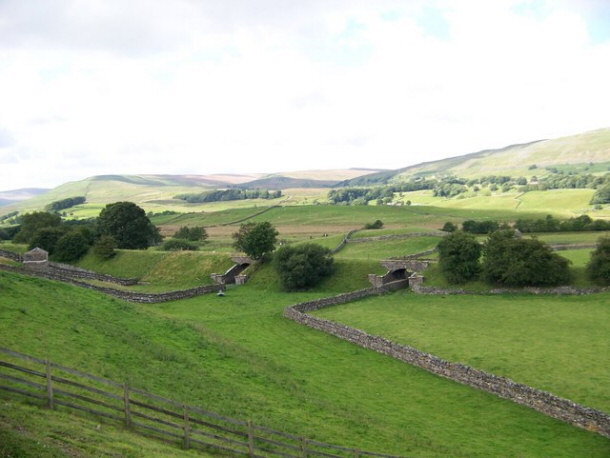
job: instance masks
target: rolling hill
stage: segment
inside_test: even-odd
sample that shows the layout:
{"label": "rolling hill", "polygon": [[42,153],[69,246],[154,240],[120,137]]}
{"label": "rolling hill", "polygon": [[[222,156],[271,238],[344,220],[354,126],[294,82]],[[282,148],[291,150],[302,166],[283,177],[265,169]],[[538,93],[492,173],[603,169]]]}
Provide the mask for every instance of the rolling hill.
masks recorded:
{"label": "rolling hill", "polygon": [[[606,172],[610,165],[610,127],[574,135],[555,139],[533,141],[528,143],[511,145],[498,149],[489,149],[464,155],[423,163],[394,170],[370,174],[341,182],[345,186],[362,186],[374,184],[396,183],[405,181],[411,178],[429,176],[448,176],[452,175],[465,178],[471,178],[489,175],[525,176],[530,177],[534,175],[540,176],[549,173],[543,168],[554,166],[566,166],[587,172]],[[592,170],[592,164],[604,165]]]}

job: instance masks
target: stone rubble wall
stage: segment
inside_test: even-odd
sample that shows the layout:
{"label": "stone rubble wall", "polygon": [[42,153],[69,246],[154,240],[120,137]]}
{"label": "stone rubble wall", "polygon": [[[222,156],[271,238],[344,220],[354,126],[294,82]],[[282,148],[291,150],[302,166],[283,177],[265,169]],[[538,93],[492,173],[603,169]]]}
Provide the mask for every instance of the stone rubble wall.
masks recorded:
{"label": "stone rubble wall", "polygon": [[56,274],[74,278],[86,279],[112,283],[124,286],[130,286],[138,283],[138,278],[133,278],[125,279],[112,276],[113,275],[102,274],[73,266],[70,265],[52,262],[47,262],[47,270],[51,273],[56,273]]}
{"label": "stone rubble wall", "polygon": [[391,240],[395,240],[406,239],[414,237],[443,237],[447,235],[447,233],[441,232],[420,232],[418,233],[397,234],[389,235],[376,236],[368,237],[362,237],[358,238],[350,239],[348,243],[361,243],[378,241]]}
{"label": "stone rubble wall", "polygon": [[284,316],[297,322],[360,346],[389,356],[443,377],[493,394],[531,408],[551,417],[603,435],[610,438],[610,415],[604,412],[577,404],[570,400],[513,381],[507,378],[498,376],[458,363],[447,361],[409,346],[395,343],[382,337],[368,334],[361,330],[309,315],[306,312],[348,302],[384,292],[404,286],[404,281],[386,285],[382,288],[371,288],[328,298],[297,304],[285,309]]}
{"label": "stone rubble wall", "polygon": [[63,275],[59,273],[43,270],[32,270],[19,267],[8,266],[0,264],[0,270],[5,270],[21,274],[59,281],[88,289],[97,291],[126,301],[142,303],[158,303],[188,298],[220,291],[224,287],[221,285],[210,285],[163,293],[152,293],[125,291],[112,288],[99,286],[76,280],[72,277]]}
{"label": "stone rubble wall", "polygon": [[331,249],[331,254],[335,254],[342,250],[348,242],[352,234],[360,230],[361,229],[355,229],[348,232],[338,246],[332,250]]}
{"label": "stone rubble wall", "polygon": [[570,286],[562,286],[546,288],[540,287],[506,288],[495,288],[485,292],[478,292],[470,291],[459,288],[439,288],[431,286],[424,286],[417,283],[411,285],[412,291],[418,294],[439,295],[461,295],[468,294],[472,295],[499,294],[531,294],[540,295],[544,294],[549,295],[581,295],[604,292],[610,291],[610,288],[605,287],[578,288]]}
{"label": "stone rubble wall", "polygon": [[0,249],[0,257],[2,257],[18,262],[23,262],[23,256],[20,255],[16,253],[9,251]]}

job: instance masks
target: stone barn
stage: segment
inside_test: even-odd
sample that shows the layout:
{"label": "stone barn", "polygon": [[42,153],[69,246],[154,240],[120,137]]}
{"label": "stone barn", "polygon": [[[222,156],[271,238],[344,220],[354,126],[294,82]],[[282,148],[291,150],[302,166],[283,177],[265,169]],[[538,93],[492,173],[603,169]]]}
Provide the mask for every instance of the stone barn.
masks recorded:
{"label": "stone barn", "polygon": [[25,267],[37,269],[42,269],[46,268],[48,260],[48,252],[38,247],[37,247],[23,254],[23,263]]}

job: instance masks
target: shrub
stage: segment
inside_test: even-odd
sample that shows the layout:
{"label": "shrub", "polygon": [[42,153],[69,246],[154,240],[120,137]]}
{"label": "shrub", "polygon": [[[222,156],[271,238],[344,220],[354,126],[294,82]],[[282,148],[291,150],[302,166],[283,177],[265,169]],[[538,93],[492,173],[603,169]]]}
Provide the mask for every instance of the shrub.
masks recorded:
{"label": "shrub", "polygon": [[305,244],[294,246],[285,246],[279,249],[274,256],[275,267],[280,279],[283,288],[288,291],[293,291],[306,289],[315,286],[332,273],[333,264],[333,260],[328,249],[316,244]]}
{"label": "shrub", "polygon": [[364,228],[367,229],[379,229],[383,227],[383,222],[380,220],[378,219],[372,223],[369,223],[365,224]]}
{"label": "shrub", "polygon": [[103,235],[93,244],[93,252],[98,258],[105,259],[109,259],[115,256],[116,254],[115,250],[116,246],[116,242],[112,236],[108,235]]}
{"label": "shrub", "polygon": [[549,246],[536,239],[516,238],[514,230],[503,230],[491,233],[483,248],[484,258],[482,266],[482,275],[485,280],[491,283],[509,286],[549,286],[568,283],[570,279],[570,275],[568,267],[569,261],[553,252]]}
{"label": "shrub", "polygon": [[457,230],[457,226],[454,223],[450,222],[446,222],[441,230],[442,231],[451,233],[456,231]]}
{"label": "shrub", "polygon": [[207,239],[208,235],[204,227],[196,226],[191,228],[183,226],[175,233],[173,237],[179,239],[185,239],[191,241],[202,241]]}
{"label": "shrub", "polygon": [[162,250],[167,251],[196,251],[198,246],[189,241],[182,239],[170,239],[165,241],[162,246]]}
{"label": "shrub", "polygon": [[487,234],[499,230],[499,225],[497,221],[481,221],[467,220],[462,223],[462,230],[469,233],[474,234]]}
{"label": "shrub", "polygon": [[71,231],[62,236],[56,243],[53,256],[57,261],[64,262],[70,262],[75,261],[82,257],[89,249],[89,244],[86,238],[78,231]]}
{"label": "shrub", "polygon": [[480,265],[479,260],[481,253],[481,246],[472,235],[460,231],[456,231],[444,238],[437,246],[439,253],[439,268],[443,275],[449,283],[462,283],[476,278],[480,270]]}
{"label": "shrub", "polygon": [[591,258],[586,268],[587,276],[594,282],[604,285],[610,285],[610,237],[603,237],[598,240],[596,250],[591,254]]}

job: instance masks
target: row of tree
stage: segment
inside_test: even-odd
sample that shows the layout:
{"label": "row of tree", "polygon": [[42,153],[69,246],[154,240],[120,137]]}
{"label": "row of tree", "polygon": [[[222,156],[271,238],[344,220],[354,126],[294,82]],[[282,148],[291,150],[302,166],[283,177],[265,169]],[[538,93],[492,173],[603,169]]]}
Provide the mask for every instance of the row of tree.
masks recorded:
{"label": "row of tree", "polygon": [[58,212],[62,210],[70,208],[74,206],[82,204],[86,202],[86,196],[79,196],[75,197],[66,198],[61,200],[55,201],[45,207],[45,210],[51,212]]}
{"label": "row of tree", "polygon": [[222,201],[227,201],[253,199],[274,199],[282,196],[282,191],[278,190],[244,189],[233,188],[235,189],[220,190],[198,193],[187,193],[174,196],[177,199],[183,200],[189,203],[204,203]]}
{"label": "row of tree", "polygon": [[[482,245],[470,234],[461,231],[457,231],[444,238],[438,245],[440,270],[449,283],[458,284],[479,279],[491,284],[514,287],[533,286],[550,286],[566,284],[570,281],[569,261],[553,252],[550,246],[536,239],[519,238],[513,229],[503,229],[491,233]],[[604,284],[610,284],[610,238],[601,238],[587,268],[588,275],[593,281]]]}
{"label": "row of tree", "polygon": [[[472,234],[488,234],[496,231],[500,229],[510,229],[511,227],[518,230],[523,233],[561,232],[602,231],[610,231],[610,221],[599,219],[593,219],[586,215],[582,215],[564,220],[560,220],[548,214],[545,218],[531,219],[519,219],[511,226],[507,223],[500,223],[494,220],[477,221],[473,220],[467,220],[462,223],[462,231]],[[453,222],[446,222],[441,230],[447,232],[454,232],[459,229]]]}

